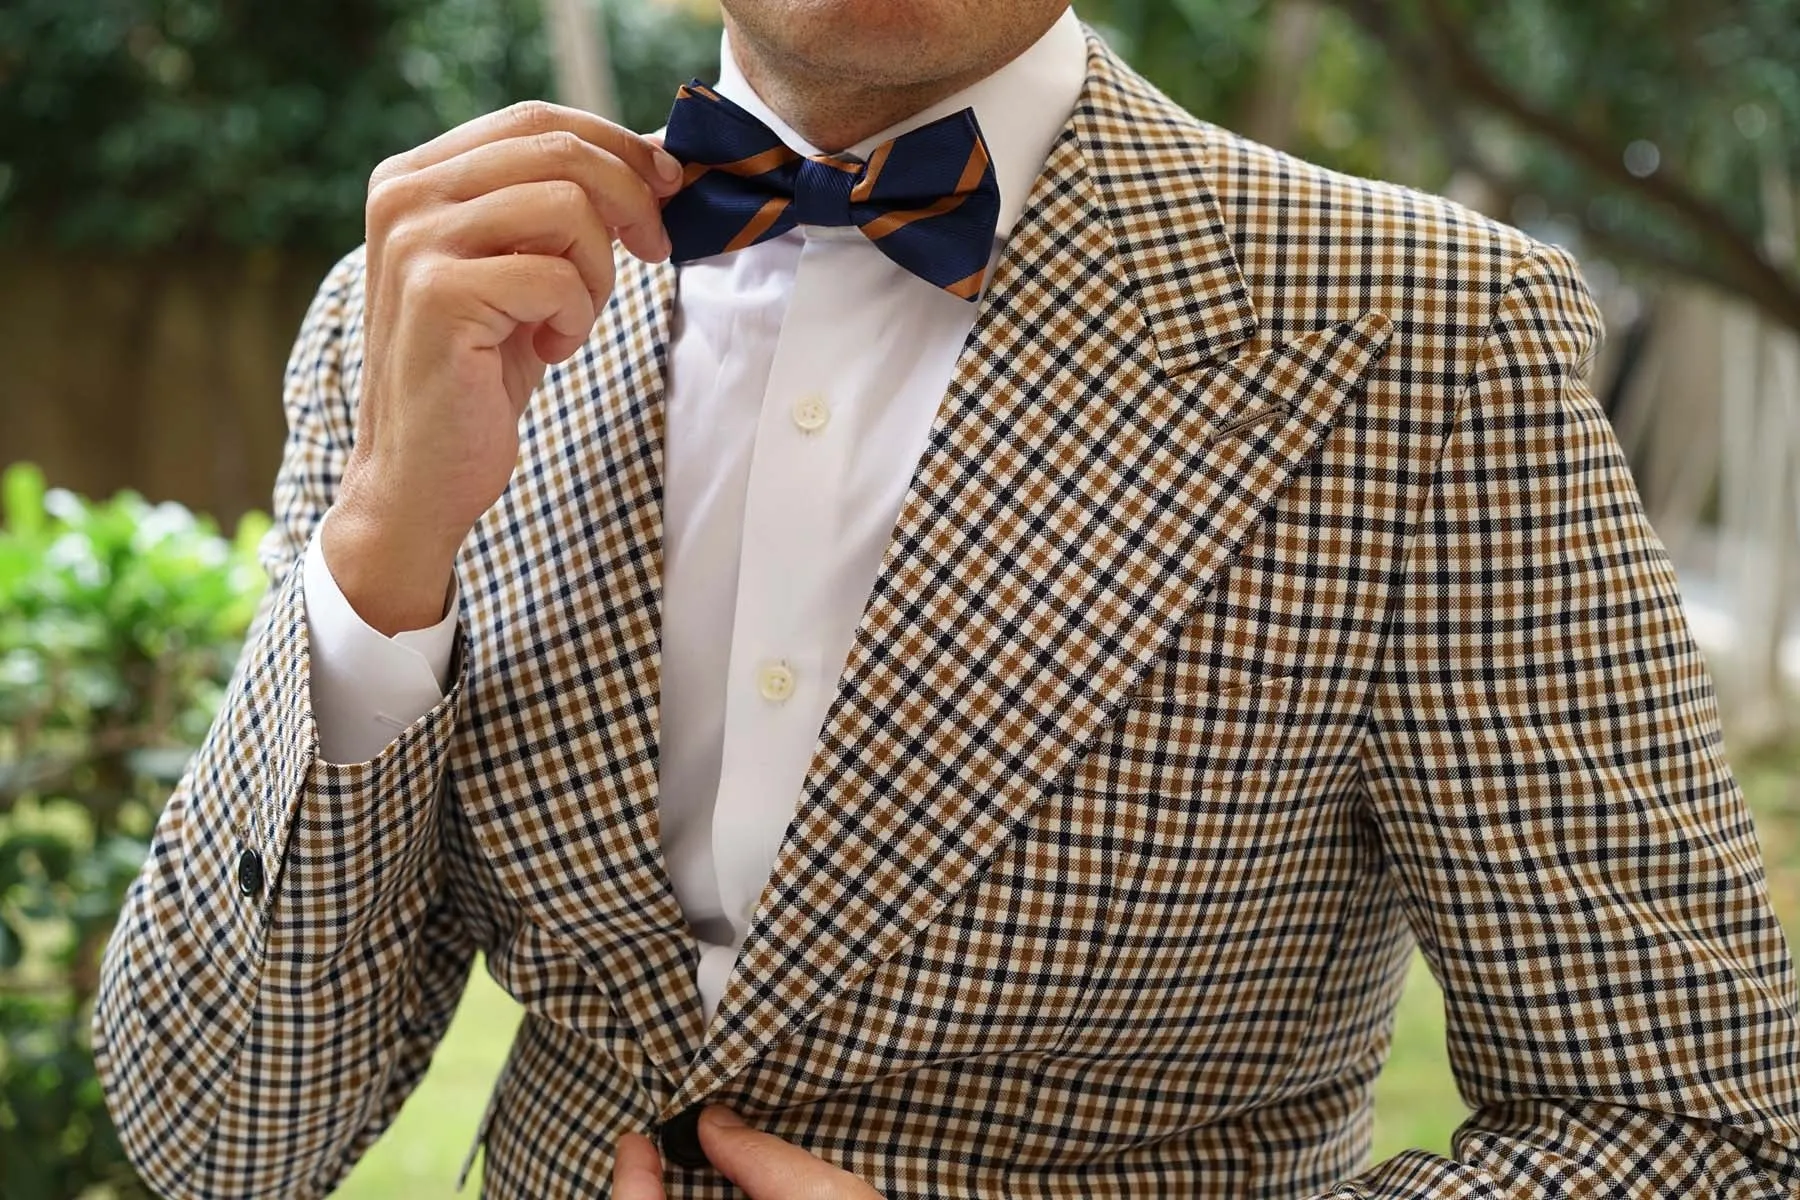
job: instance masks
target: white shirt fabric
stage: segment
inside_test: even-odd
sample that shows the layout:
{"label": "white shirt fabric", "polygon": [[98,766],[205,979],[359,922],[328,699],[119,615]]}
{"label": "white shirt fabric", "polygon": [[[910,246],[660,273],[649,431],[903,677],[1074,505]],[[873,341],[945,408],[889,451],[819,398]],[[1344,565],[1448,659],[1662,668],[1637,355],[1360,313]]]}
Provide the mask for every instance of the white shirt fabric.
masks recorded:
{"label": "white shirt fabric", "polygon": [[[697,982],[710,1021],[799,799],[808,765],[900,508],[977,308],[902,270],[852,228],[801,227],[757,246],[680,267],[666,390],[659,806],[663,850],[678,901],[701,946]],[[387,638],[362,622],[337,588],[316,538],[306,553],[304,587],[312,652],[312,695],[322,758],[347,763],[373,757],[440,700],[454,635],[454,613],[433,628]],[[993,75],[849,149],[861,159],[882,141],[968,106],[974,109],[992,157],[1001,199],[995,254],[1009,233],[1086,79],[1086,40],[1072,10],[1030,48]],[[740,74],[726,40],[718,91],[762,119],[792,150],[819,153],[766,107]]]}

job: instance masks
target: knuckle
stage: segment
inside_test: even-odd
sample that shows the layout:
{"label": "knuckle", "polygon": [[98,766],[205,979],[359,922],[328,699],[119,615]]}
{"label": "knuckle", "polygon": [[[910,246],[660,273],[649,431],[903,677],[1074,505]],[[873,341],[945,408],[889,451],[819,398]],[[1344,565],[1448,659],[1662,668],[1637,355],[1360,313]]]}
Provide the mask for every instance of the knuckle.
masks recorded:
{"label": "knuckle", "polygon": [[567,163],[580,160],[585,143],[571,131],[563,129],[548,129],[535,135],[537,149],[544,155],[560,162]]}
{"label": "knuckle", "polygon": [[407,199],[401,175],[391,174],[384,177],[372,178],[366,204],[365,214],[370,227],[380,229],[391,229],[399,224],[407,209]]}
{"label": "knuckle", "polygon": [[853,1175],[833,1165],[820,1161],[816,1170],[808,1172],[799,1191],[809,1200],[844,1200],[846,1196],[862,1195],[862,1181]]}
{"label": "knuckle", "polygon": [[574,263],[565,258],[557,257],[550,264],[557,285],[563,289],[571,299],[576,295],[587,296],[587,288],[579,270]]}
{"label": "knuckle", "polygon": [[436,256],[423,257],[413,264],[407,276],[408,289],[418,300],[426,302],[440,301],[452,290],[450,263]]}
{"label": "knuckle", "polygon": [[400,176],[404,169],[397,154],[386,158],[379,162],[370,175],[367,193],[371,196],[384,184]]}
{"label": "knuckle", "polygon": [[518,129],[530,132],[547,130],[556,124],[556,111],[554,106],[540,99],[528,99],[513,103],[504,110],[505,119]]}
{"label": "knuckle", "polygon": [[388,252],[402,258],[409,257],[427,242],[426,231],[418,221],[401,216],[387,223],[382,241]]}
{"label": "knuckle", "polygon": [[570,180],[558,179],[547,182],[548,199],[555,207],[567,214],[571,215],[587,208],[589,203],[586,190],[579,184]]}

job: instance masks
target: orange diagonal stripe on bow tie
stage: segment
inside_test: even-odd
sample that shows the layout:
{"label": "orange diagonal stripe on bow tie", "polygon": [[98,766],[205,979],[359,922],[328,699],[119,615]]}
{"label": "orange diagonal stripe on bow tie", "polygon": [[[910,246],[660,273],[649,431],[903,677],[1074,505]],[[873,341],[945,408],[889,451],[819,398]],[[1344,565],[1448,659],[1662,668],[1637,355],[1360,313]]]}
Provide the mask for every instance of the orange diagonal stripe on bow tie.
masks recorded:
{"label": "orange diagonal stripe on bow tie", "polygon": [[982,267],[965,278],[948,285],[944,285],[944,290],[961,299],[972,299],[977,295],[986,273],[986,268]]}
{"label": "orange diagonal stripe on bow tie", "polygon": [[799,154],[782,145],[736,161],[720,164],[688,163],[684,169],[683,186],[689,185],[708,171],[719,171],[744,177],[754,177],[768,172],[800,158]]}
{"label": "orange diagonal stripe on bow tie", "polygon": [[790,203],[786,197],[776,197],[767,201],[757,213],[725,247],[722,254],[743,249],[755,243],[757,239],[773,225]]}
{"label": "orange diagonal stripe on bow tie", "polygon": [[867,202],[872,194],[877,179],[893,147],[893,141],[888,141],[878,147],[868,163],[864,176],[853,188],[850,194],[850,200],[855,203]]}
{"label": "orange diagonal stripe on bow tie", "polygon": [[862,226],[862,231],[870,241],[878,240],[915,221],[941,215],[957,208],[981,181],[989,162],[987,151],[984,144],[977,140],[953,193],[924,208],[885,214]]}

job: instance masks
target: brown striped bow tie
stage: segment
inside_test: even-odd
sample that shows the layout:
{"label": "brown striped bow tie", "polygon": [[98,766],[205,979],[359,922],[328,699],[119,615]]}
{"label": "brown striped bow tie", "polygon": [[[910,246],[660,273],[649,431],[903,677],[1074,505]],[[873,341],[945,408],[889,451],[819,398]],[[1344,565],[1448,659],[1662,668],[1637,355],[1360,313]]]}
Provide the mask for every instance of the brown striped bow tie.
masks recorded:
{"label": "brown striped bow tie", "polygon": [[881,252],[908,271],[965,300],[977,299],[991,254],[1000,198],[989,153],[972,109],[964,109],[879,144],[864,162],[842,157],[806,157],[787,147],[760,119],[697,81],[680,89],[666,129],[664,147],[686,167],[683,189],[664,206],[663,219],[673,245],[673,262],[684,263],[745,248],[801,225],[856,226]]}

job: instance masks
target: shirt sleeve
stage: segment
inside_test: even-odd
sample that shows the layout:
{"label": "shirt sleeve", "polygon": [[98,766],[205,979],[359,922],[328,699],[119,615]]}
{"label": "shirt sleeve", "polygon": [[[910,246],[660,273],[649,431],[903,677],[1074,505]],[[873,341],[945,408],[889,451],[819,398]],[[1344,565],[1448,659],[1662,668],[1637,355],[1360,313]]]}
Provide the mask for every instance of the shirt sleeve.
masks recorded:
{"label": "shirt sleeve", "polygon": [[454,643],[457,607],[454,582],[444,617],[434,626],[387,637],[362,620],[340,590],[328,566],[317,531],[304,552],[304,598],[310,653],[311,697],[321,760],[336,764],[360,763],[374,758],[390,746],[400,734],[437,706],[444,695]]}

